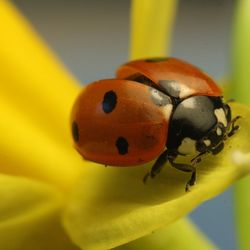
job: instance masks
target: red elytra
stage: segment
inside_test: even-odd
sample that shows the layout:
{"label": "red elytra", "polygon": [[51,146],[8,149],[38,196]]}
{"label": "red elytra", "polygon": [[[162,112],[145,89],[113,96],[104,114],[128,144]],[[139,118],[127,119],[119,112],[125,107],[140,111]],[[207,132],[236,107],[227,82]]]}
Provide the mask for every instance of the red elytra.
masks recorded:
{"label": "red elytra", "polygon": [[[145,163],[154,159],[164,149],[167,138],[168,123],[171,113],[172,106],[169,106],[169,111],[163,112],[164,107],[160,107],[154,104],[148,86],[142,84],[138,84],[132,81],[126,80],[108,79],[110,80],[100,80],[89,85],[83,89],[75,103],[73,109],[71,119],[74,124],[73,132],[75,139],[75,146],[78,151],[85,159],[96,162],[109,165],[127,166]],[[114,109],[108,113],[104,111],[104,97],[106,93],[112,93],[113,90],[117,99]],[[119,152],[116,145],[119,141],[120,137],[125,138],[128,143],[129,154],[125,155],[125,152]]]}

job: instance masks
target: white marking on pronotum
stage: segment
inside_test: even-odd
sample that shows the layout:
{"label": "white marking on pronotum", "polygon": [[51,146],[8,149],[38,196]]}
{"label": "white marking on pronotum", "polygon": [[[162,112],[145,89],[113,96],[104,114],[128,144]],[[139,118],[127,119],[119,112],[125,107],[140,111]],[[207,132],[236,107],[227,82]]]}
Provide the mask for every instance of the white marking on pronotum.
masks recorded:
{"label": "white marking on pronotum", "polygon": [[197,153],[196,148],[196,141],[190,138],[187,137],[183,139],[181,144],[178,149],[178,152],[185,155],[192,155]]}
{"label": "white marking on pronotum", "polygon": [[214,110],[215,115],[217,118],[218,122],[221,122],[226,128],[227,126],[227,121],[225,113],[223,109],[221,108],[217,109]]}

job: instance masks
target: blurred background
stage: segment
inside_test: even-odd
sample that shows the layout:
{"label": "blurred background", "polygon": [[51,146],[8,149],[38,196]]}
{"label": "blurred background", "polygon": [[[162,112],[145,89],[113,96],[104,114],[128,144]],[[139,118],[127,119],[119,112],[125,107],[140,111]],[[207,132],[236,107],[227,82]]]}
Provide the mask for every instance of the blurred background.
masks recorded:
{"label": "blurred background", "polygon": [[[14,2],[22,12],[30,21],[46,42],[57,54],[74,75],[84,84],[99,79],[112,77],[117,66],[128,60],[129,38],[129,23],[130,1],[112,0],[99,1],[95,0],[48,1],[16,0]],[[198,66],[218,80],[222,79],[230,73],[230,46],[234,5],[233,0],[207,0],[202,1],[196,0],[180,0],[173,34],[171,55],[184,59]],[[221,249],[232,250],[236,249],[235,238],[235,228],[233,218],[233,206],[232,191],[228,190],[216,198],[203,204],[189,215],[202,231]]]}

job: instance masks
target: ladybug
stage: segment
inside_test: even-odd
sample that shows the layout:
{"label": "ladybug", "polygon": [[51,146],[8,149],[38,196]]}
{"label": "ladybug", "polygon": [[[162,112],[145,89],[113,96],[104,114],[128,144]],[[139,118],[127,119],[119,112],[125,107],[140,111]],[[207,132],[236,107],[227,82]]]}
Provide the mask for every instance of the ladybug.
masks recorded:
{"label": "ladybug", "polygon": [[[196,182],[196,164],[200,162],[203,156],[207,154],[217,155],[223,148],[225,140],[236,132],[239,126],[234,124],[239,116],[232,119],[230,106],[223,101],[221,90],[209,76],[196,67],[184,61],[174,58],[150,58],[148,59],[131,61],[119,67],[116,73],[116,78],[101,80],[92,83],[82,90],[74,104],[71,115],[72,133],[76,150],[87,160],[111,166],[133,166],[142,164],[155,160],[150,172],[145,175],[144,182],[149,177],[155,177],[166,163],[182,171],[190,172],[191,176],[186,185],[186,192]],[[178,156],[190,156],[192,160],[185,164],[175,162]]]}

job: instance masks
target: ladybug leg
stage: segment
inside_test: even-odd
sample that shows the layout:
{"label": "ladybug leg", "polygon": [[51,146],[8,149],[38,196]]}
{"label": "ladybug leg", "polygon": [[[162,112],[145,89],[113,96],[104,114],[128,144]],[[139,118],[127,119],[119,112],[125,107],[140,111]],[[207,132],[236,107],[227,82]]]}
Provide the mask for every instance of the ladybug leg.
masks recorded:
{"label": "ladybug leg", "polygon": [[190,187],[194,185],[195,185],[196,179],[197,178],[196,175],[196,169],[193,171],[192,172],[191,177],[189,181],[187,183],[185,189],[186,192],[190,191]]}
{"label": "ladybug leg", "polygon": [[181,171],[187,172],[191,172],[191,176],[187,183],[186,184],[185,190],[186,192],[190,191],[190,187],[194,185],[195,185],[196,179],[196,168],[193,166],[196,164],[190,165],[186,164],[174,163],[173,160],[170,160],[170,162],[172,166],[173,167]]}
{"label": "ladybug leg", "polygon": [[200,153],[192,159],[191,162],[193,166],[200,162],[201,162],[203,156],[207,154],[208,152],[209,151],[205,151]]}
{"label": "ladybug leg", "polygon": [[227,137],[231,137],[239,128],[239,125],[235,125],[235,122],[240,118],[242,117],[238,116],[237,116],[229,122],[227,130],[231,129],[230,130],[227,134]]}
{"label": "ladybug leg", "polygon": [[231,109],[229,105],[228,104],[224,104],[223,107],[225,111],[226,115],[227,122],[230,123],[232,115],[231,113]]}
{"label": "ladybug leg", "polygon": [[224,104],[224,108],[226,115],[226,116],[228,123],[226,130],[229,131],[226,135],[226,137],[230,137],[238,130],[239,126],[237,125],[235,125],[235,123],[240,117],[241,116],[236,116],[236,117],[232,119],[231,110],[230,106],[228,104]]}
{"label": "ladybug leg", "polygon": [[217,155],[218,154],[223,150],[224,146],[224,142],[222,142],[214,148],[210,149],[210,151],[211,151],[213,155]]}
{"label": "ladybug leg", "polygon": [[165,150],[157,159],[153,166],[152,165],[151,171],[146,174],[143,179],[143,182],[146,183],[146,182],[149,177],[153,178],[158,174],[159,174],[164,165],[166,164],[169,159],[169,154],[167,150]]}

